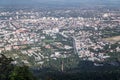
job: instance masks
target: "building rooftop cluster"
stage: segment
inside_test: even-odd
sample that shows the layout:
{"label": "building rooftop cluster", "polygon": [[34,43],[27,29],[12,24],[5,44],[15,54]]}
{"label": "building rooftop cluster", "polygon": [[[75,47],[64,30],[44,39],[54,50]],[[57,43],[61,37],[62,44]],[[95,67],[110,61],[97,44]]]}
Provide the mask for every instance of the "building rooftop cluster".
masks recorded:
{"label": "building rooftop cluster", "polygon": [[[71,55],[69,54],[78,54],[78,56],[84,60],[89,60],[94,61],[96,60],[101,61],[108,57],[110,57],[104,53],[106,52],[100,52],[96,53],[91,51],[90,49],[92,49],[96,51],[99,49],[103,49],[106,45],[110,44],[109,42],[105,42],[101,36],[102,35],[103,35],[102,31],[107,28],[110,29],[117,28],[115,27],[120,26],[120,14],[118,14],[119,11],[113,11],[103,12],[96,9],[90,10],[85,10],[79,9],[81,10],[66,10],[38,11],[30,11],[23,11],[25,10],[14,11],[8,12],[10,11],[1,11],[0,14],[0,52],[5,51],[17,50],[21,50],[21,54],[26,55],[30,57],[33,57],[36,63],[38,64],[42,64],[44,63],[43,59],[48,59],[48,55],[49,56],[54,59],[56,59],[60,57],[66,57]],[[23,58],[22,62],[28,64],[30,60],[24,59]],[[15,58],[19,58],[19,56],[14,54]],[[117,50],[119,51],[120,48],[118,46]],[[78,13],[76,17],[75,13]],[[52,12],[56,12],[54,13],[52,15]],[[62,16],[57,16],[60,15]]]}

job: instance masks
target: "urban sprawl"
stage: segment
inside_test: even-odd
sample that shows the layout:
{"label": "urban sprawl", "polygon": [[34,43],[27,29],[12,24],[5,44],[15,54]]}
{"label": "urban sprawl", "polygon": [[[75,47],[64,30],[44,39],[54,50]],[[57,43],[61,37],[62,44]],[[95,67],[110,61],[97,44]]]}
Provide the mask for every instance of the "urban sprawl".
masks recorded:
{"label": "urban sprawl", "polygon": [[[95,61],[100,61],[100,62],[104,61],[109,58],[110,58],[109,52],[120,52],[120,9],[98,8],[82,8],[54,9],[12,9],[6,10],[3,8],[1,8],[0,13],[0,53],[4,53],[7,57],[12,57],[15,61],[12,63],[17,64],[25,64],[29,66],[39,66],[39,67],[43,65],[45,61],[49,61],[50,59],[55,60],[59,59],[60,58],[67,58],[71,56],[72,55],[77,55],[80,59],[84,60]],[[93,65],[98,66],[102,66],[102,64],[98,64],[96,63]],[[116,44],[115,48],[112,47]]]}

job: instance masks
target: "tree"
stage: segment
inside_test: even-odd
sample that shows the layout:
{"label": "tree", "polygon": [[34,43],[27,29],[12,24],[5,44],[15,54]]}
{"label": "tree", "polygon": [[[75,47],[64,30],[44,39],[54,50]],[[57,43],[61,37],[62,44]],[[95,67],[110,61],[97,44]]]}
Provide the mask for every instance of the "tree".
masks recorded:
{"label": "tree", "polygon": [[17,66],[12,64],[12,61],[14,61],[10,58],[8,58],[2,54],[0,54],[0,80],[36,80],[32,73],[30,72],[29,67],[25,66]]}
{"label": "tree", "polygon": [[26,66],[20,66],[22,67],[18,66],[14,68],[14,69],[9,76],[9,79],[12,80],[19,80],[17,79],[22,80],[35,80],[35,77],[33,75],[30,71],[28,67]]}
{"label": "tree", "polygon": [[5,57],[2,53],[0,56],[0,80],[8,80],[8,76],[9,76],[13,68],[13,64],[12,66],[11,61],[14,61],[10,58],[6,58],[6,55]]}

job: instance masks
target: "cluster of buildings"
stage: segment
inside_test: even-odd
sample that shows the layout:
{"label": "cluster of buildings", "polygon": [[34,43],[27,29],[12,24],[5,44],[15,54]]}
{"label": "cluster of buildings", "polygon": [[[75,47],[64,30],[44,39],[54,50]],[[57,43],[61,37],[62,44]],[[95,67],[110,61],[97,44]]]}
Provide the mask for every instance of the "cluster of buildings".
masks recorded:
{"label": "cluster of buildings", "polygon": [[[4,51],[19,50],[21,51],[21,54],[26,55],[30,57],[33,57],[34,62],[38,65],[40,64],[40,65],[44,63],[43,59],[47,59],[47,61],[49,61],[49,57],[56,59],[62,57],[66,58],[70,56],[70,54],[78,54],[79,58],[86,60],[94,61],[99,60],[97,61],[102,61],[110,56],[100,52],[96,53],[90,50],[92,49],[96,51],[99,49],[104,49],[104,45],[105,46],[111,43],[109,43],[104,41],[101,35],[103,35],[102,30],[106,29],[107,28],[112,29],[120,25],[120,14],[117,13],[120,12],[120,11],[116,12],[112,11],[104,12],[104,11],[100,13],[98,10],[78,10],[79,16],[75,17],[70,16],[72,10],[64,11],[65,10],[61,10],[65,12],[60,14],[68,14],[69,16],[70,17],[63,16],[59,17],[55,16],[48,16],[52,13],[50,11],[40,12],[28,11],[19,10],[21,11],[17,11],[9,12],[10,11],[4,12],[4,11],[0,13],[0,23],[0,52]],[[21,62],[28,64],[30,60],[25,59]],[[14,55],[18,57],[13,57],[15,58],[19,58],[18,55]],[[116,49],[119,51],[119,48]],[[56,11],[56,15],[58,15],[57,13]],[[43,48],[45,49],[47,50],[43,50]],[[74,11],[77,12],[77,10]],[[58,12],[59,14],[59,9]],[[92,13],[94,12],[95,14]]]}

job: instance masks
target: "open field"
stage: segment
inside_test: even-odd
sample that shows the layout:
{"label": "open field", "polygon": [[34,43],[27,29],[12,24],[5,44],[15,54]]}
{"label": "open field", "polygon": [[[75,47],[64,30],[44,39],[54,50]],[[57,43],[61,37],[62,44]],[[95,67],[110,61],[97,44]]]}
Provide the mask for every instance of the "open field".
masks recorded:
{"label": "open field", "polygon": [[115,37],[105,38],[103,39],[106,41],[112,42],[116,42],[120,41],[120,36],[113,36]]}

